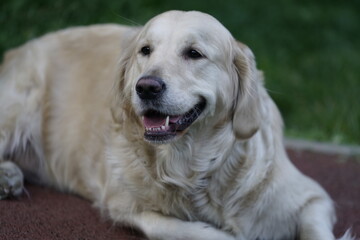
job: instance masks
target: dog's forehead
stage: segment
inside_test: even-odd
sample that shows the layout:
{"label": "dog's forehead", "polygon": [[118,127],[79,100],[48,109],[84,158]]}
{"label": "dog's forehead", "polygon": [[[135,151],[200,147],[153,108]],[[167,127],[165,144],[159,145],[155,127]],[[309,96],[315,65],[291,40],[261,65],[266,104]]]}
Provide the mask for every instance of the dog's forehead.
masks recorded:
{"label": "dog's forehead", "polygon": [[213,17],[207,14],[195,11],[189,12],[174,11],[170,11],[160,15],[156,17],[145,27],[147,30],[147,34],[150,38],[157,39],[169,39],[169,37],[176,36],[180,40],[184,40],[187,38],[199,38],[211,41],[212,39],[216,39],[220,40],[224,39],[228,40],[231,36],[230,32],[217,20]]}

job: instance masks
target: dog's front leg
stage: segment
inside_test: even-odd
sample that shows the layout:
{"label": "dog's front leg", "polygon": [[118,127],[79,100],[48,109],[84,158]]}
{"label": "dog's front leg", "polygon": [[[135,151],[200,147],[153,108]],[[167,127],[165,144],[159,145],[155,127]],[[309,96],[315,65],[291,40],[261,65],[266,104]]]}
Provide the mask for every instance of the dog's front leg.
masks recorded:
{"label": "dog's front leg", "polygon": [[319,198],[315,198],[307,203],[305,207],[302,210],[300,214],[300,228],[299,230],[300,240],[336,240],[332,232],[332,228],[335,221],[335,216],[331,200],[327,199]]}
{"label": "dog's front leg", "polygon": [[233,236],[210,225],[202,222],[188,222],[180,220],[176,218],[170,217],[165,216],[155,212],[145,212],[133,215],[132,215],[130,223],[140,228],[149,239],[154,240],[191,240],[232,240],[236,239]]}

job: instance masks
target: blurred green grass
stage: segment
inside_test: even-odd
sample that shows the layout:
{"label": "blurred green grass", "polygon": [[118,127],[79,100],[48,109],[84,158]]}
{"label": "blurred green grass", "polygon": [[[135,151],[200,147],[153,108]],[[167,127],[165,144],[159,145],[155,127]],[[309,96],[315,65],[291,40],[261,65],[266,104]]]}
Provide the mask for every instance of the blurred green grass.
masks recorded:
{"label": "blurred green grass", "polygon": [[346,144],[360,144],[360,1],[314,0],[293,1],[289,0],[268,1],[264,0],[225,0],[221,1],[211,0],[204,1],[194,0],[173,1],[169,0],[80,0],[76,1],[64,0],[49,1],[45,0],[1,0],[0,5],[0,55],[7,49],[47,32],[71,26],[110,22],[132,25],[144,24],[148,19],[157,14],[170,9],[189,10],[200,10],[211,14],[217,18],[232,32],[235,37],[249,45],[253,50],[257,58],[259,68],[265,72],[267,88],[279,107],[284,117],[286,126],[286,136]]}

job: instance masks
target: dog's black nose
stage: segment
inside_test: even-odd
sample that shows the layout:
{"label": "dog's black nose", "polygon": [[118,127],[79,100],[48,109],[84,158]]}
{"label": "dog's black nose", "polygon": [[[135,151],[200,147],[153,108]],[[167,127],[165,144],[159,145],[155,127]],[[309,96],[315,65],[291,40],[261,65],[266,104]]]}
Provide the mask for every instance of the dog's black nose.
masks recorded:
{"label": "dog's black nose", "polygon": [[147,76],[139,79],[136,85],[136,91],[138,95],[141,99],[146,99],[148,100],[155,99],[161,96],[165,90],[166,89],[166,85],[165,84],[161,79],[156,77]]}

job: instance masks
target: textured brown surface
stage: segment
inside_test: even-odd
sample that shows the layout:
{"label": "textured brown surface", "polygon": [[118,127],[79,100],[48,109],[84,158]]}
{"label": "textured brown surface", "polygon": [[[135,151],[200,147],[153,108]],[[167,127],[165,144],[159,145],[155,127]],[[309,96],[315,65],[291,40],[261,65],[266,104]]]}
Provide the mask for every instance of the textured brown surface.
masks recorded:
{"label": "textured brown surface", "polygon": [[312,152],[300,151],[288,151],[290,157],[297,167],[304,173],[317,181],[325,188],[336,204],[336,208],[338,220],[334,230],[336,236],[341,236],[347,229],[351,227],[354,234],[358,237],[360,237],[360,163],[358,158],[346,158],[342,156],[320,154]]}
{"label": "textured brown surface", "polygon": [[[49,189],[27,184],[26,187],[30,196],[25,195],[17,199],[0,201],[0,240],[55,240],[59,239],[74,240],[106,240],[110,239],[129,240],[145,239],[140,234],[132,230],[115,226],[101,217],[98,210],[93,208],[89,202],[76,196],[65,194]],[[306,152],[289,151],[290,156],[296,165],[305,173],[320,182],[330,194],[337,204],[338,222],[335,228],[335,232],[337,236],[344,232],[348,227],[352,227],[354,233],[360,237],[360,163],[355,161],[355,159],[347,159],[346,163],[342,157]]]}
{"label": "textured brown surface", "polygon": [[20,199],[15,199],[0,201],[0,240],[73,240],[107,240],[111,239],[128,240],[135,240],[142,239],[139,234],[132,230],[114,226],[111,222],[101,218],[98,210],[92,207],[90,202],[79,197],[67,194],[60,193],[54,190],[37,186],[27,184],[26,188],[30,196],[23,195]]}

